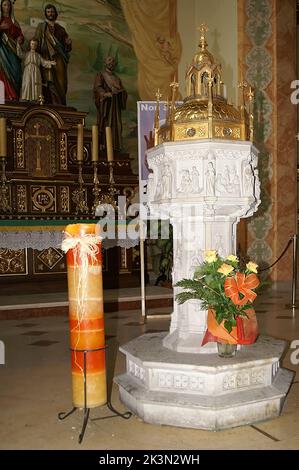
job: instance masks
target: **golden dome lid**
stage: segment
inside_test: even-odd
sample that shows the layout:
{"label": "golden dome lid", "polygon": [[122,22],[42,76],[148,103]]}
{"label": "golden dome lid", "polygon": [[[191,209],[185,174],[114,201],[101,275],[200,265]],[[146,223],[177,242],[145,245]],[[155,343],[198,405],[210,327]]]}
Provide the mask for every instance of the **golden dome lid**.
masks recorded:
{"label": "golden dome lid", "polygon": [[[217,64],[213,56],[207,49],[206,33],[209,29],[203,24],[199,26],[200,36],[198,50],[185,74],[186,96],[182,105],[175,107],[175,96],[178,85],[175,81],[171,83],[172,93],[172,98],[168,108],[166,123],[160,129],[155,125],[155,145],[168,141],[206,139],[216,138],[234,140],[248,140],[253,138],[253,93],[250,87],[248,95],[249,105],[248,112],[245,105],[245,95],[246,83],[240,84],[242,99],[241,105],[237,108],[227,102],[226,87],[221,77],[221,65]],[[160,122],[156,115],[155,123]]]}
{"label": "golden dome lid", "polygon": [[[209,116],[208,100],[192,100],[190,99],[182,105],[176,108],[173,114],[173,121],[176,123],[192,122],[196,121],[207,120]],[[212,118],[218,120],[236,122],[236,123],[240,122],[241,118],[240,111],[236,109],[233,105],[226,102],[226,100],[218,98],[213,101]]]}

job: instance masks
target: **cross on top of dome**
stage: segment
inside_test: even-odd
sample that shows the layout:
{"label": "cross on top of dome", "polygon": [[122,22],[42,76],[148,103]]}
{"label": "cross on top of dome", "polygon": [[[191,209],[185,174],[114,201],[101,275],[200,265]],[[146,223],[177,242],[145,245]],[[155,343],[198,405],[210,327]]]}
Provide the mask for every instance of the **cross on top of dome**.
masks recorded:
{"label": "cross on top of dome", "polygon": [[200,38],[199,47],[200,45],[203,50],[207,45],[206,36],[206,34],[209,30],[207,25],[203,23],[196,29],[200,32]]}

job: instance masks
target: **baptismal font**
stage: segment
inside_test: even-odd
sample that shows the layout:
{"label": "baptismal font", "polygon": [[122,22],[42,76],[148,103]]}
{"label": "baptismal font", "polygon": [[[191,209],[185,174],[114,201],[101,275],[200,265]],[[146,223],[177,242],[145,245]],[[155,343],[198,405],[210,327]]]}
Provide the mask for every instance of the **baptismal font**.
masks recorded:
{"label": "baptismal font", "polygon": [[240,219],[252,216],[260,203],[260,185],[257,168],[258,151],[254,145],[253,99],[254,95],[252,88],[242,81],[239,86],[241,99],[238,108],[228,102],[225,84],[222,79],[221,68],[207,48],[206,34],[207,28],[201,24],[198,50],[186,72],[186,97],[181,105],[175,106],[176,81],[171,83],[172,97],[165,122],[161,126],[159,116],[155,116],[155,147],[147,151],[147,159],[150,170],[148,181],[148,201],[152,218],[169,220],[173,229],[173,267],[174,305],[169,332],[146,334],[131,341],[119,349],[127,356],[127,371],[115,379],[119,386],[121,400],[134,413],[147,422],[185,427],[218,430],[269,419],[279,415],[292,379],[292,373],[280,367],[280,360],[285,347],[285,342],[261,335],[255,344],[241,347],[234,358],[228,360],[219,358],[216,352],[216,343],[201,344],[207,328],[207,311],[202,308],[200,300],[192,299],[181,305],[175,300],[180,288],[174,285],[183,278],[192,278],[196,267],[203,262],[205,250],[215,250],[223,257],[236,253],[236,229]]}

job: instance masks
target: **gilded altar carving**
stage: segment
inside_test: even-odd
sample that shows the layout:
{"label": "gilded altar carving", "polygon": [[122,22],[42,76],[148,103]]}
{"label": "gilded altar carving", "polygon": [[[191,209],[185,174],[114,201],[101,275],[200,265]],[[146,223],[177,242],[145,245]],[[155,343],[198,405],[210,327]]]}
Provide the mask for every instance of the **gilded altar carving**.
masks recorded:
{"label": "gilded altar carving", "polygon": [[52,122],[45,118],[36,117],[31,119],[26,123],[25,140],[25,154],[27,155],[28,161],[29,172],[31,176],[40,177],[49,177],[54,175],[56,170],[55,139],[55,134]]}
{"label": "gilded altar carving", "polygon": [[24,146],[24,133],[22,129],[17,129],[15,135],[15,146],[16,164],[16,168],[19,169],[25,169],[25,165]]}
{"label": "gilded altar carving", "polygon": [[67,135],[64,131],[61,135],[60,142],[60,170],[68,171],[67,158]]}
{"label": "gilded altar carving", "polygon": [[[20,274],[34,280],[58,275],[62,278],[66,271],[65,258],[56,250],[59,231],[46,225],[56,225],[48,220],[65,220],[74,217],[76,208],[72,200],[73,191],[78,188],[77,135],[77,124],[84,123],[87,114],[68,107],[50,107],[33,103],[18,102],[1,104],[1,114],[5,115],[9,121],[7,136],[8,151],[13,151],[13,158],[8,159],[6,171],[8,183],[8,190],[2,188],[2,199],[0,193],[0,219],[7,220],[8,206],[13,205],[8,217],[16,220],[15,231],[5,225],[3,240],[11,240],[11,246],[4,243],[0,255],[0,273],[2,283]],[[132,202],[138,182],[137,178],[132,172],[130,159],[128,153],[116,154],[113,166],[115,183],[121,194],[125,194],[127,206]],[[110,286],[114,285],[117,274],[122,270],[121,283],[125,287],[131,268],[131,250],[123,251],[122,256],[117,257],[117,265],[115,265],[117,247],[113,250],[103,251],[103,270],[105,274],[105,282]],[[83,189],[90,209],[94,201],[93,190],[95,186],[91,169],[91,151],[92,135],[86,127],[84,134],[84,161],[82,167]],[[104,152],[100,152],[98,165],[99,184],[105,194],[108,187],[110,169]],[[43,240],[48,240],[53,249],[41,253],[39,249],[45,247]],[[27,251],[15,251],[25,246],[31,246]],[[93,214],[91,210],[86,209],[86,215]],[[37,223],[30,223],[41,219],[40,228]],[[14,249],[4,252],[5,247]],[[28,265],[26,259],[21,257],[28,256]],[[139,281],[136,276],[136,286]],[[136,263],[135,269],[139,269]]]}
{"label": "gilded altar carving", "polygon": [[123,247],[121,247],[120,250],[120,267],[119,271],[120,273],[129,272],[128,268],[127,255],[127,249]]}
{"label": "gilded altar carving", "polygon": [[27,249],[13,250],[0,248],[0,276],[15,275],[25,275],[28,273],[27,256]]}
{"label": "gilded altar carving", "polygon": [[11,187],[8,185],[4,183],[1,183],[0,186],[0,211],[6,213],[11,212]]}
{"label": "gilded altar carving", "polygon": [[65,213],[69,213],[70,211],[70,204],[69,187],[67,186],[62,186],[60,189],[60,208],[61,212]]}
{"label": "gilded altar carving", "polygon": [[[69,149],[69,159],[70,163],[78,165],[77,164],[77,144],[73,144],[75,145],[71,145]],[[86,162],[88,161],[89,157],[89,152],[87,146],[84,145],[83,152],[83,161]]]}
{"label": "gilded altar carving", "polygon": [[40,254],[36,257],[50,270],[51,270],[56,266],[58,262],[62,260],[63,256],[63,254],[61,251],[51,247],[49,248],[44,250],[40,252]]}
{"label": "gilded altar carving", "polygon": [[52,213],[56,212],[56,186],[31,186],[31,208],[32,212],[39,212],[46,213],[44,212]]}
{"label": "gilded altar carving", "polygon": [[33,250],[33,274],[37,274],[40,275],[66,273],[66,265],[64,253],[59,249],[53,247],[49,247],[41,251]]}
{"label": "gilded altar carving", "polygon": [[17,212],[19,213],[23,213],[27,212],[27,193],[26,186],[24,185],[17,185]]}

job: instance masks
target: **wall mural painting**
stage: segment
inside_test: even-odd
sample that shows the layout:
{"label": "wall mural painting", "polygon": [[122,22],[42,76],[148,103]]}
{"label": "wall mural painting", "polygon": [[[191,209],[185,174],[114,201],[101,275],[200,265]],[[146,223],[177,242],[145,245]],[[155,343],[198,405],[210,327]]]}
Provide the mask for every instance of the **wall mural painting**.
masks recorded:
{"label": "wall mural painting", "polygon": [[68,67],[68,80],[67,105],[89,113],[85,123],[89,127],[97,121],[97,113],[93,93],[94,82],[97,74],[104,69],[104,60],[106,56],[113,56],[116,60],[115,73],[119,76],[128,94],[126,108],[122,113],[124,148],[137,162],[137,126],[136,103],[139,99],[137,87],[137,61],[131,40],[131,35],[120,4],[120,0],[71,0],[55,1],[25,0],[16,0],[14,6],[14,13],[25,37],[25,49],[29,44],[29,40],[34,37],[39,24],[44,22],[44,8],[50,2],[56,7],[58,14],[57,22],[65,29],[72,41],[72,47]]}

